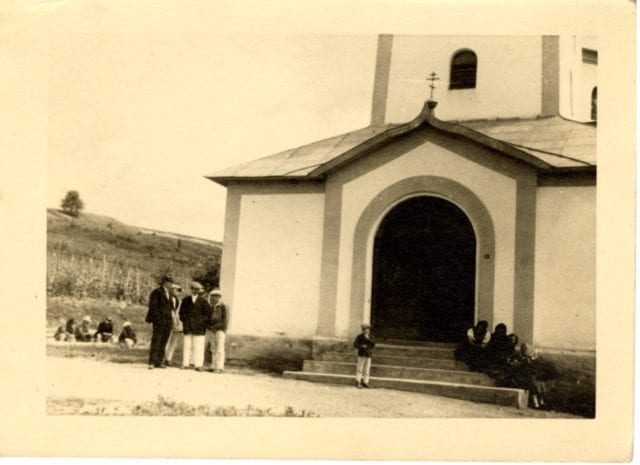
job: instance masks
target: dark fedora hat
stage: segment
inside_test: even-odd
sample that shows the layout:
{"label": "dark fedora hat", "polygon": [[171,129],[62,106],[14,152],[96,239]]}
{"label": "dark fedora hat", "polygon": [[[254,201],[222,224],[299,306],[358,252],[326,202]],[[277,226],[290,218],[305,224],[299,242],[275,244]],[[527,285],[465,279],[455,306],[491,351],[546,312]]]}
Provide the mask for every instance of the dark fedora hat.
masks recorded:
{"label": "dark fedora hat", "polygon": [[161,277],[161,284],[163,284],[167,282],[174,283],[174,280],[172,276],[173,275],[167,274]]}

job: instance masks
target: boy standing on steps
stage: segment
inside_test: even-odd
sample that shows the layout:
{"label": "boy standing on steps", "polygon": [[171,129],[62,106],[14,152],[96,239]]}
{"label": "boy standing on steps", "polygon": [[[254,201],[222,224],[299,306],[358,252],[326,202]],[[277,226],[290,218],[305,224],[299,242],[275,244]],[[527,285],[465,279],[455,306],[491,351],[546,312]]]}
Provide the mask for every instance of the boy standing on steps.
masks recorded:
{"label": "boy standing on steps", "polygon": [[358,388],[369,388],[369,379],[372,353],[375,343],[370,333],[371,327],[370,325],[365,323],[361,325],[362,333],[357,336],[354,342],[354,346],[358,351],[356,378]]}

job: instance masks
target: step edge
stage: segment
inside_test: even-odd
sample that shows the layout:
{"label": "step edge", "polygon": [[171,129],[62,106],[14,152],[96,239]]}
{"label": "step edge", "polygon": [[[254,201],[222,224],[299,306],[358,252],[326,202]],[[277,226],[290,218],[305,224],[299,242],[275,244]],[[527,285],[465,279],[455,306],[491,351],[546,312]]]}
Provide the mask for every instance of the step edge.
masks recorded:
{"label": "step edge", "polygon": [[[436,361],[457,362],[464,363],[452,357],[450,358],[440,358],[422,357],[418,356],[416,357],[412,357],[389,355],[375,355],[373,358],[374,360],[378,358],[389,357],[396,359],[426,360],[427,361]],[[342,352],[326,352],[319,356],[321,357],[327,354],[343,357],[344,356],[348,356],[356,358],[356,355],[352,353]],[[319,360],[322,361],[327,361],[325,360]]]}
{"label": "step edge", "polygon": [[[433,385],[462,387],[485,390],[497,390],[504,392],[521,393],[526,391],[524,389],[516,388],[511,388],[495,386],[488,386],[460,383],[452,383],[439,381],[423,380],[416,380],[397,378],[375,377],[372,376],[368,379],[375,381],[392,381],[411,384],[424,384]],[[306,372],[298,371],[286,371],[282,374],[310,375],[320,377],[334,377],[346,379],[354,379],[356,375],[349,375],[325,373]]]}
{"label": "step edge", "polygon": [[[402,369],[417,370],[433,372],[445,372],[449,373],[469,375],[470,374],[481,375],[485,376],[490,379],[491,379],[488,375],[478,372],[466,371],[454,370],[450,370],[438,368],[433,368],[411,367],[395,365],[373,364],[372,363],[372,367]],[[344,362],[321,360],[304,360],[304,362],[318,363],[323,364],[332,364],[347,365],[355,367],[358,365],[354,362]]]}
{"label": "step edge", "polygon": [[451,352],[455,350],[455,347],[443,347],[421,346],[399,345],[394,344],[378,343],[375,347],[376,349],[380,348],[389,349],[412,350],[429,351],[442,351]]}

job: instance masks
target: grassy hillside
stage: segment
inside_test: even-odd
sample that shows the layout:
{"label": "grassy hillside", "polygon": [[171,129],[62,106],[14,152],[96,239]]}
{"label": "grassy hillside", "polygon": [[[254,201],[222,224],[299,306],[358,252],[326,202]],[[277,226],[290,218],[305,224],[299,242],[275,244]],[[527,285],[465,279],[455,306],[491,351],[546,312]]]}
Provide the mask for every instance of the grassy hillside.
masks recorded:
{"label": "grassy hillside", "polygon": [[186,285],[195,273],[219,266],[222,249],[222,243],[182,235],[149,230],[126,225],[112,218],[86,213],[81,214],[78,218],[73,218],[57,210],[47,209],[47,296],[64,296],[79,299],[92,298],[123,301],[135,304],[144,304],[160,275],[170,271],[179,283]]}

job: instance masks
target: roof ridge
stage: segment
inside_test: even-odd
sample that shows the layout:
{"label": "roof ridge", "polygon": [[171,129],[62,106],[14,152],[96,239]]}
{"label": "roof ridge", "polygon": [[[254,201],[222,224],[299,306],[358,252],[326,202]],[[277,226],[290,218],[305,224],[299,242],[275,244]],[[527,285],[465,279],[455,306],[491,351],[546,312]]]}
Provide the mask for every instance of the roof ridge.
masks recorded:
{"label": "roof ridge", "polygon": [[548,151],[541,149],[523,145],[521,144],[509,143],[513,146],[542,153],[549,155],[556,156],[560,158],[566,159],[583,164],[587,166],[597,166],[593,164],[580,159],[574,158],[569,156]]}
{"label": "roof ridge", "polygon": [[476,123],[480,122],[495,123],[522,122],[534,121],[538,121],[555,118],[561,115],[549,115],[547,116],[518,117],[512,117],[502,118],[498,117],[494,118],[480,118],[464,120],[455,119],[449,120],[441,120],[443,121],[456,124],[464,125],[467,123]]}

